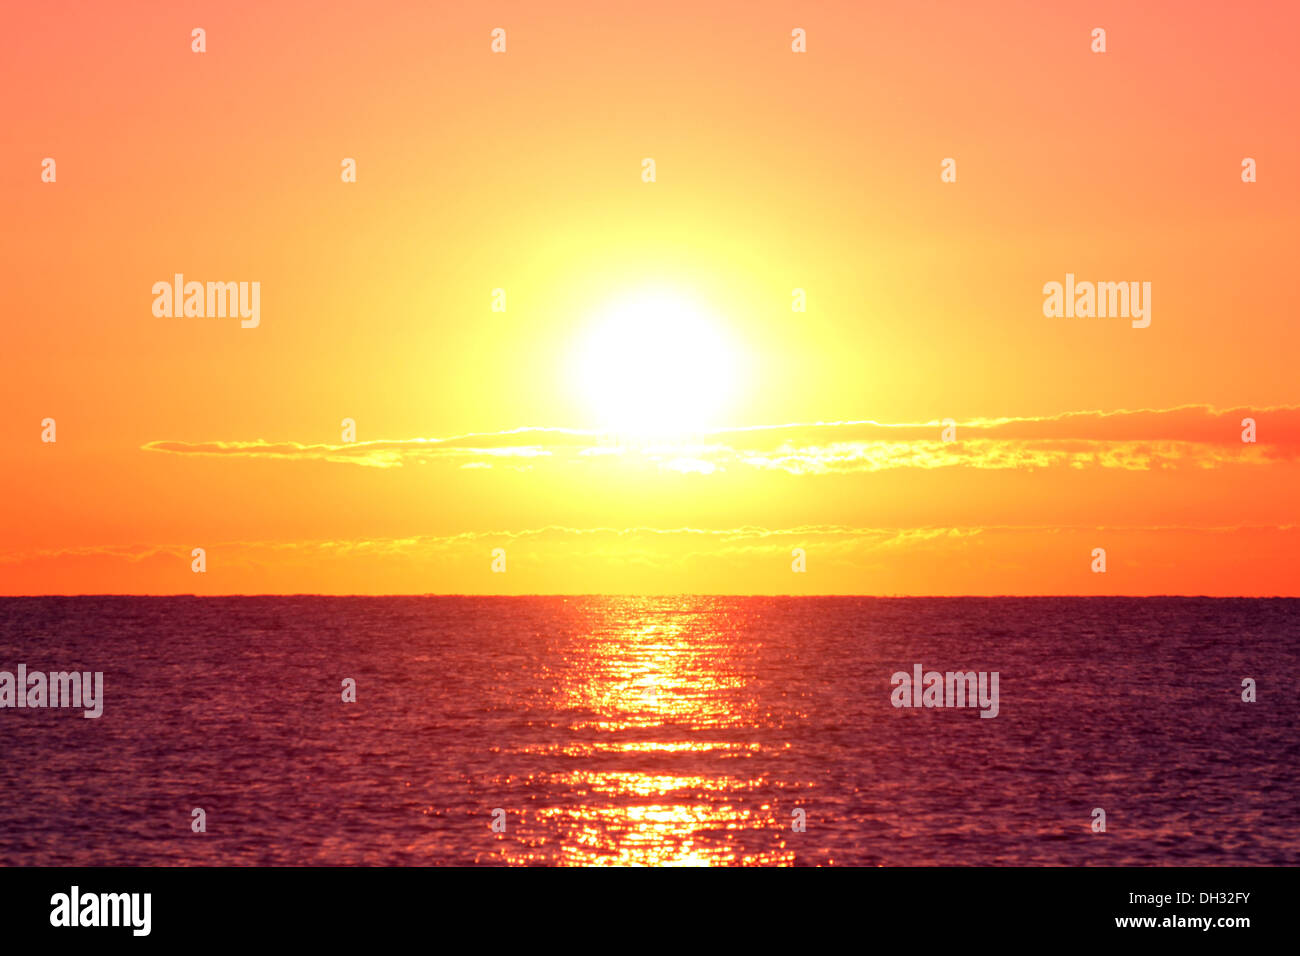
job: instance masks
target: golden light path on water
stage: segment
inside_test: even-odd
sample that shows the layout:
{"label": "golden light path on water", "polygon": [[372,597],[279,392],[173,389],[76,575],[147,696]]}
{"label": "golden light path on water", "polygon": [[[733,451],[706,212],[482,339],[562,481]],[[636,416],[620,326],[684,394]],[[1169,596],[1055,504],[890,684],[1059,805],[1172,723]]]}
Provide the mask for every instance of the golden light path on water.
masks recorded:
{"label": "golden light path on water", "polygon": [[[761,646],[736,638],[737,630],[706,619],[672,621],[659,600],[656,614],[642,614],[631,624],[600,624],[564,642],[549,673],[549,705],[569,719],[552,726],[559,740],[521,747],[521,756],[550,759],[558,769],[534,774],[526,783],[544,805],[524,814],[517,832],[497,842],[504,861],[519,864],[692,866],[793,863],[795,850],[787,846],[790,812],[781,817],[772,801],[779,791],[765,776],[748,769],[764,765],[764,750],[789,746],[755,739],[761,716],[751,685]],[[627,619],[626,606],[609,618]]]}

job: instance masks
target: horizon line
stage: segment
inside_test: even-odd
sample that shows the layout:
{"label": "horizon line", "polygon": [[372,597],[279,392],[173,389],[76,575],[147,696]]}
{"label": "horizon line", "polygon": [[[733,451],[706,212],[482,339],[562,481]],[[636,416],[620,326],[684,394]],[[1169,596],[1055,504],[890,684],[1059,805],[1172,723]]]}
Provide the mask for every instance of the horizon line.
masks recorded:
{"label": "horizon line", "polygon": [[193,592],[150,593],[106,592],[19,594],[0,594],[0,600],[42,598],[278,598],[305,597],[330,598],[409,598],[665,598],[695,597],[700,598],[783,598],[816,599],[820,598],[915,599],[1120,599],[1142,600],[1168,598],[1227,600],[1298,600],[1300,594],[1251,595],[1247,594],[1196,594],[1174,593],[1150,594],[901,594],[837,593],[802,594],[782,593],[693,592],[544,592],[513,594],[493,593],[429,592],[343,593],[308,592],[238,592],[215,594],[197,594]]}

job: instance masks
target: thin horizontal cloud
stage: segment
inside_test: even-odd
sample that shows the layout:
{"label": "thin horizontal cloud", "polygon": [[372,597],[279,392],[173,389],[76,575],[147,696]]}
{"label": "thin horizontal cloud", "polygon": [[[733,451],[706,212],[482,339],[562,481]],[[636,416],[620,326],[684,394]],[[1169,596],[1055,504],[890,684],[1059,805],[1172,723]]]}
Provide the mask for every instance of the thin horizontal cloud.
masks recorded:
{"label": "thin horizontal cloud", "polygon": [[[622,528],[598,526],[585,528],[555,525],[519,530],[479,530],[454,533],[372,538],[297,540],[293,541],[237,540],[209,542],[206,550],[211,554],[256,552],[344,557],[365,556],[410,556],[491,544],[555,543],[580,551],[584,542],[595,547],[605,543],[672,539],[725,549],[768,549],[796,543],[820,542],[872,547],[902,547],[992,535],[1037,536],[1086,532],[1125,534],[1189,533],[1207,535],[1236,535],[1244,532],[1291,533],[1300,529],[1296,523],[1199,525],[1113,525],[1095,524],[868,527],[816,524],[777,528],[747,525],[728,528],[661,527],[639,526]],[[136,562],[158,557],[190,559],[191,544],[142,544],[93,545],[0,552],[0,564],[20,563],[38,559],[98,557]]]}
{"label": "thin horizontal cloud", "polygon": [[[1047,417],[955,420],[955,441],[942,441],[943,421],[891,424],[863,420],[753,426],[709,431],[676,441],[624,438],[590,430],[530,427],[441,438],[421,438],[330,444],[255,441],[154,441],[142,446],[147,451],[181,455],[319,461],[388,469],[418,462],[449,462],[461,468],[485,469],[503,464],[520,469],[549,461],[595,463],[611,457],[658,470],[705,475],[736,468],[778,471],[796,475],[871,472],[903,468],[971,467],[980,469],[1103,468],[1139,471],[1183,466],[1213,468],[1231,464],[1264,464],[1295,459],[1300,448],[1300,406],[1218,409],[1200,404],[1160,410],[1082,411]],[[1256,422],[1257,440],[1253,444],[1241,440],[1245,418]]]}
{"label": "thin horizontal cloud", "polygon": [[[785,527],[537,527],[532,529],[309,540],[206,540],[206,574],[192,574],[190,544],[56,548],[0,555],[0,594],[24,594],[61,593],[250,594],[603,594],[734,593],[912,594],[1241,593],[1241,585],[1224,588],[1225,573],[1245,569],[1246,592],[1263,596],[1295,593],[1292,569],[1300,549],[1300,527],[1294,524],[1190,525],[1139,526],[1133,525],[999,525],[888,527],[813,524]],[[1110,565],[1105,576],[1092,573],[1098,546],[1107,550]],[[508,556],[509,574],[494,574],[499,548]],[[808,574],[793,573],[806,555]]]}
{"label": "thin horizontal cloud", "polygon": [[[384,468],[401,466],[405,463],[421,460],[456,459],[469,460],[484,456],[522,458],[549,456],[553,453],[541,444],[484,443],[474,447],[462,444],[470,435],[461,438],[443,439],[420,438],[403,440],[359,442],[336,444],[307,444],[295,442],[239,441],[184,442],[174,441],[154,441],[142,446],[145,451],[216,457],[238,457],[292,460],[316,460]],[[496,436],[482,437],[507,439],[517,432],[503,432]]]}

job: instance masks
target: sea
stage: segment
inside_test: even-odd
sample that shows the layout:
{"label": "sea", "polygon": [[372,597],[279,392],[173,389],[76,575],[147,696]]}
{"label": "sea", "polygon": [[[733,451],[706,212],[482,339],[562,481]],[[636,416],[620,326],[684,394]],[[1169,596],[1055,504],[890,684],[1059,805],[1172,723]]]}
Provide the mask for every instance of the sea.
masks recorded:
{"label": "sea", "polygon": [[[1119,866],[1299,864],[1300,848],[1300,601],[1292,599],[1110,598],[609,597],[84,596],[0,598],[0,672],[102,672],[102,715],[89,719],[79,707],[0,707],[0,865],[552,865]],[[936,692],[926,707],[897,678],[929,673],[997,675],[997,710]]]}

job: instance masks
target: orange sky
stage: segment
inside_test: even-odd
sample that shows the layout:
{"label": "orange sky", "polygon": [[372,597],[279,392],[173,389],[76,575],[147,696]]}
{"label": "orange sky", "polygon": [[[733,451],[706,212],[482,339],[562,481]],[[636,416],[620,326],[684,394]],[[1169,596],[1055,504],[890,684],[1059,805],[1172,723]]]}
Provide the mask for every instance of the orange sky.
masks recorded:
{"label": "orange sky", "polygon": [[[0,593],[543,592],[1296,594],[1299,415],[1294,227],[1300,210],[1295,4],[1087,3],[655,3],[45,4],[4,9],[0,76],[6,95],[1,156],[4,349],[0,351]],[[717,330],[737,374],[715,409],[654,438],[609,433],[608,413],[630,400],[663,409],[618,361],[595,397],[574,368],[593,329],[646,296],[679,304]],[[1069,273],[1082,280],[1151,282],[1152,320],[1044,317],[1042,286]],[[152,286],[180,272],[197,281],[260,281],[261,321],[154,316]],[[705,374],[678,381],[664,387],[688,407]],[[652,322],[670,361],[691,348]],[[1241,182],[1242,157],[1258,161],[1258,183]],[[1090,52],[1092,28],[1107,29],[1107,52]],[[357,159],[357,183],[341,182],[342,158]],[[807,53],[790,51],[792,28],[807,30]],[[1258,442],[1242,443],[1242,418],[1257,420]],[[957,182],[939,181],[944,157],[957,160]],[[506,53],[490,51],[492,28],[506,28]],[[193,547],[207,549],[207,572],[191,572]],[[191,52],[192,28],[207,30],[207,52]],[[807,573],[791,572],[792,548],[806,550]],[[1107,573],[1090,570],[1095,547],[1107,549]],[[56,419],[57,442],[41,442],[42,419]],[[357,421],[357,443],[342,442],[342,419]],[[507,572],[492,573],[493,548],[506,549]],[[807,312],[792,312],[792,289],[806,289]],[[56,182],[41,182],[43,158],[56,160]],[[656,160],[656,182],[642,182],[642,158]],[[956,441],[940,440],[944,418],[957,422]]]}

